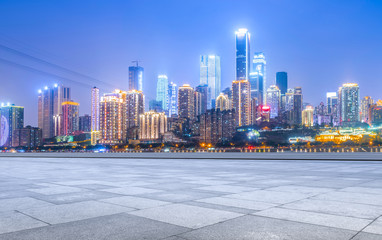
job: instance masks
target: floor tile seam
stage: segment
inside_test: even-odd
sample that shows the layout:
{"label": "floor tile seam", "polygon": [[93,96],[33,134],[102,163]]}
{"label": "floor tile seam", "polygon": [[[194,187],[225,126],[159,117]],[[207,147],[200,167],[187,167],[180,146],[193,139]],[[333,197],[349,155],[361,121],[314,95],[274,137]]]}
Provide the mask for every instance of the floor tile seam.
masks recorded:
{"label": "floor tile seam", "polygon": [[[382,215],[380,215],[377,217],[366,226],[360,230],[354,235],[348,240],[350,240],[354,239],[354,238],[369,226],[375,222],[378,220],[376,219],[379,219]],[[378,234],[376,235],[381,235],[382,237],[382,234]]]}
{"label": "floor tile seam", "polygon": [[30,215],[26,213],[22,212],[22,210],[15,210],[15,212],[19,213],[35,220],[39,221],[48,225],[49,226],[54,225],[50,223],[42,220],[36,217]]}

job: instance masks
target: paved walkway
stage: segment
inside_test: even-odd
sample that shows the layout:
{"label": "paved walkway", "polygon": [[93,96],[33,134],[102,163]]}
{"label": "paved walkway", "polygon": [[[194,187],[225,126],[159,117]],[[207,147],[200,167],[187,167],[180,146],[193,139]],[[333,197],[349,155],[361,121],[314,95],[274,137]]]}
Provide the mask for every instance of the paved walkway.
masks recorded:
{"label": "paved walkway", "polygon": [[[92,240],[103,239],[165,239],[169,240],[200,239],[212,240],[237,239],[337,239],[382,239],[382,162],[357,161],[265,160],[171,159],[131,159],[116,158],[100,155],[105,158],[76,158],[81,155],[60,154],[60,159],[53,155],[44,155],[52,157],[16,157],[6,157],[0,154],[0,239],[9,240],[15,239],[19,240],[86,239]],[[363,155],[353,154],[354,158],[360,159]],[[372,158],[381,158],[381,154],[374,154]],[[174,157],[187,156],[183,154],[173,154]],[[307,155],[309,159],[319,155]],[[208,156],[222,156],[212,154]]]}

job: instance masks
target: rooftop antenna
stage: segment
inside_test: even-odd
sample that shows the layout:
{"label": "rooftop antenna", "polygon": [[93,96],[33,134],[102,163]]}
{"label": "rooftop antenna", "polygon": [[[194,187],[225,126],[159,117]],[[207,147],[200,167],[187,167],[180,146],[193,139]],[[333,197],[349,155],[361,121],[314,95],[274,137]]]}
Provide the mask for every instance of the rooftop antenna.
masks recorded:
{"label": "rooftop antenna", "polygon": [[136,63],[136,67],[140,66],[139,65],[139,62],[143,62],[139,60],[135,60],[133,61],[132,62],[132,63]]}

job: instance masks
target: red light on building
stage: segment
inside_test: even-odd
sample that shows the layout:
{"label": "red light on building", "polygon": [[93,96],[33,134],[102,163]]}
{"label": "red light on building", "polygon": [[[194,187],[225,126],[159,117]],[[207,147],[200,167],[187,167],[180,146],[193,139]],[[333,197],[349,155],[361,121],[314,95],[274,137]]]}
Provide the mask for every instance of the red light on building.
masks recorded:
{"label": "red light on building", "polygon": [[268,106],[262,106],[262,108],[261,108],[263,112],[267,112],[270,111],[270,107]]}

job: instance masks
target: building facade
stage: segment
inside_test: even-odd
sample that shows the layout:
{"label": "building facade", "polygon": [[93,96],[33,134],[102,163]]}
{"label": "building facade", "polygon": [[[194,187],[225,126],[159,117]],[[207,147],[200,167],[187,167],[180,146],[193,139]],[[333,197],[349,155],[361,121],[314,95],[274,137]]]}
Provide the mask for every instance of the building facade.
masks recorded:
{"label": "building facade", "polygon": [[200,58],[200,85],[206,85],[208,86],[207,103],[207,108],[210,109],[215,106],[213,106],[214,101],[219,94],[220,94],[221,88],[221,74],[220,57],[216,55],[201,55]]}
{"label": "building facade", "polygon": [[169,86],[168,81],[168,77],[165,75],[158,75],[157,85],[156,94],[156,101],[161,102],[162,107],[163,111],[167,111],[168,109],[168,100],[169,102],[168,96],[169,98],[168,92],[168,88]]}
{"label": "building facade", "polygon": [[360,121],[359,108],[359,88],[358,84],[352,83],[347,83],[342,85],[339,89],[340,120],[341,125],[342,124],[350,124],[355,123]]}
{"label": "building facade", "polygon": [[237,30],[235,33],[236,43],[236,79],[234,80],[249,80],[250,66],[250,34],[247,29],[242,28]]}
{"label": "building facade", "polygon": [[93,87],[91,93],[91,143],[92,145],[96,145],[98,140],[100,137],[100,93],[98,88],[97,87]]}
{"label": "building facade", "polygon": [[179,87],[178,100],[179,105],[178,108],[178,114],[179,118],[193,120],[195,115],[194,91],[194,90],[189,84],[184,84],[183,86]]}
{"label": "building facade", "polygon": [[230,141],[234,134],[236,129],[235,116],[235,110],[225,110],[223,111],[212,109],[205,113],[200,116],[200,123],[199,128],[200,134],[199,141],[202,143],[211,144],[215,144],[221,142]]}
{"label": "building facade", "polygon": [[87,132],[91,132],[91,116],[87,114],[84,115],[79,117],[79,131]]}
{"label": "building facade", "polygon": [[148,141],[159,140],[167,131],[167,117],[165,113],[164,112],[160,113],[152,111],[150,111],[140,115],[140,132],[139,139]]}
{"label": "building facade", "polygon": [[130,66],[129,69],[129,80],[128,84],[129,90],[132,90],[143,91],[143,83],[144,71],[143,67],[136,65],[138,66]]}
{"label": "building facade", "polygon": [[250,125],[251,123],[251,108],[250,85],[249,81],[245,80],[236,80],[238,81],[233,81],[232,86],[233,97],[232,98],[232,104],[233,108],[235,111],[236,122],[237,126],[243,126]]}
{"label": "building facade", "polygon": [[168,102],[167,106],[168,110],[168,116],[171,117],[178,114],[178,91],[176,83],[170,82],[168,88]]}
{"label": "building facade", "polygon": [[75,132],[79,131],[79,103],[71,101],[67,101],[62,103],[62,109],[61,126],[61,130],[59,135],[71,135]]}
{"label": "building facade", "polygon": [[9,104],[5,105],[2,104],[0,107],[0,147],[12,147],[12,144],[14,135],[14,131],[18,129],[22,129],[24,126],[24,107],[17,106]]}
{"label": "building facade", "polygon": [[14,136],[12,140],[12,146],[15,147],[21,147],[33,149],[42,146],[42,131],[40,128],[36,128],[29,126],[27,126],[24,128],[14,130]]}
{"label": "building facade", "polygon": [[258,52],[254,54],[253,63],[253,67],[252,71],[249,76],[249,80],[251,85],[251,98],[257,98],[258,103],[264,105],[266,104],[266,62],[264,53],[260,52]]}
{"label": "building facade", "polygon": [[277,118],[279,114],[280,108],[281,92],[277,85],[272,85],[267,89],[266,98],[267,106],[271,107],[270,108],[270,118]]}

